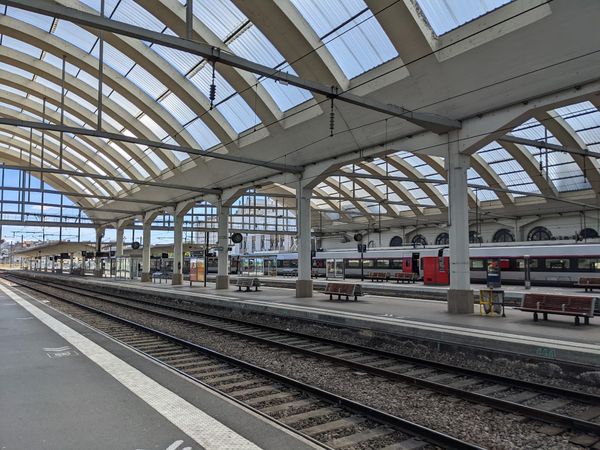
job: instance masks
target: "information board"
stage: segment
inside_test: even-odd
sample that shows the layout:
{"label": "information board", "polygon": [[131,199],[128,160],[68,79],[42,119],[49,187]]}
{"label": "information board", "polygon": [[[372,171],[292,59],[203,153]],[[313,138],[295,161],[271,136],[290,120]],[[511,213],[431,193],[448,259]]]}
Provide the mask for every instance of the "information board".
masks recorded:
{"label": "information board", "polygon": [[190,279],[190,282],[205,282],[205,273],[204,258],[190,258],[190,271],[189,275]]}

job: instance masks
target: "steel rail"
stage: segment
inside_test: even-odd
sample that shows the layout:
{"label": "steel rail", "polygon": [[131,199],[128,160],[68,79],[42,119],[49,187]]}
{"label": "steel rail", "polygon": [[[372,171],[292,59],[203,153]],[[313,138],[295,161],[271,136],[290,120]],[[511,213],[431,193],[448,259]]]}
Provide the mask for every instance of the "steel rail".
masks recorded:
{"label": "steel rail", "polygon": [[[69,304],[73,305],[155,335],[188,348],[250,371],[262,375],[320,397],[358,413],[372,418],[378,421],[394,427],[407,434],[420,437],[430,443],[451,449],[462,450],[483,450],[482,447],[477,446],[429,428],[371,407],[311,385],[274,372],[194,343],[144,325],[65,298],[16,282],[27,288]],[[295,433],[303,434],[292,428]]]}
{"label": "steel rail", "polygon": [[240,326],[260,328],[271,332],[291,335],[297,337],[325,343],[376,355],[431,367],[437,369],[503,384],[523,390],[531,390],[543,394],[548,394],[579,401],[596,406],[600,405],[600,396],[502,376],[418,358],[405,356],[354,344],[344,343],[330,339],[311,336],[301,333],[260,325],[188,310],[174,306],[157,305],[146,301],[119,295],[99,293],[90,289],[66,287],[49,282],[33,281],[43,285],[96,299],[99,299],[85,292],[108,297],[101,299],[125,307],[205,327],[216,331],[228,333],[305,354],[317,358],[325,359],[363,371],[388,378],[410,383],[445,394],[448,394],[510,412],[516,412],[531,418],[560,424],[576,430],[600,434],[600,424],[485,395],[416,377],[340,358],[330,355],[242,332],[195,321],[189,319],[118,302],[110,299],[111,297],[170,309],[192,315],[204,316],[224,322],[230,322]]}

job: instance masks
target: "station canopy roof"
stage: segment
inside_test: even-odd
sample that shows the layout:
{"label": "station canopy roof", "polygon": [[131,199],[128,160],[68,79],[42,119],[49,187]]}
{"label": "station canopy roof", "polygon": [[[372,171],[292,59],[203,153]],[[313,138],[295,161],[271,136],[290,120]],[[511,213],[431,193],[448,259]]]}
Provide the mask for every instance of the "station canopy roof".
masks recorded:
{"label": "station canopy roof", "polygon": [[[106,30],[60,15],[60,7],[98,17],[101,0],[20,1],[0,1],[0,157],[6,165],[45,168],[44,179],[58,190],[98,195],[72,198],[94,219],[106,220],[120,217],[102,209],[127,208],[134,214],[155,208],[158,200],[166,205],[250,186],[255,191],[290,197],[297,185],[297,170],[332,163],[315,181],[313,207],[329,223],[362,225],[382,217],[399,224],[445,217],[448,201],[447,174],[443,164],[450,135],[419,122],[350,103],[256,73],[160,43]],[[191,36],[186,25],[187,2],[183,0],[105,0],[104,17],[169,37],[178,36],[209,45],[221,55],[233,55],[287,74],[366,99],[453,121],[481,121],[480,134],[468,138],[471,163],[468,173],[470,202],[488,214],[515,215],[537,208],[542,211],[595,207],[600,186],[600,97],[594,89],[600,65],[600,5],[595,0],[459,0],[194,0]],[[97,133],[98,116],[100,36],[103,40],[101,133]],[[571,89],[571,95],[537,107],[536,100]],[[431,135],[433,144],[414,148],[410,140]],[[510,110],[532,101],[530,110],[510,117]],[[494,119],[507,113],[505,122]],[[45,7],[59,12],[42,13]],[[211,84],[216,88],[211,101]]]}

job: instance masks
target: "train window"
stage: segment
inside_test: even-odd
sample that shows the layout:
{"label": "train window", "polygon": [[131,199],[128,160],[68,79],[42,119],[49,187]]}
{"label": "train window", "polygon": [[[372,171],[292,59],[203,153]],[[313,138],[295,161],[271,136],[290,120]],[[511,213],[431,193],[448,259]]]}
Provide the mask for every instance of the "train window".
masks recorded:
{"label": "train window", "polygon": [[363,267],[366,268],[373,268],[374,266],[374,261],[376,260],[368,259],[364,259],[363,262]]}
{"label": "train window", "polygon": [[500,264],[499,262],[500,267],[502,270],[506,270],[510,269],[510,260],[508,259],[500,259]]}
{"label": "train window", "polygon": [[346,262],[346,268],[351,269],[356,268],[360,268],[360,260],[356,259],[347,259]]}
{"label": "train window", "polygon": [[561,270],[568,269],[570,265],[570,260],[568,259],[557,259],[547,258],[545,262],[546,266],[546,269],[555,270]]}
{"label": "train window", "polygon": [[389,268],[389,265],[390,261],[386,259],[379,259],[377,260],[376,261],[376,267],[378,268],[385,269]]}
{"label": "train window", "polygon": [[[539,266],[539,260],[537,259],[532,259],[534,258],[530,259],[530,269],[537,269]],[[524,270],[524,259],[520,258],[522,259],[516,259],[516,268],[519,270]]]}
{"label": "train window", "polygon": [[402,270],[403,268],[403,261],[400,259],[393,259],[391,260],[390,261],[390,267],[391,269],[395,269]]}
{"label": "train window", "polygon": [[482,259],[471,259],[470,261],[470,265],[472,270],[483,270],[484,268],[484,260]]}
{"label": "train window", "polygon": [[577,260],[577,268],[581,270],[587,270],[596,271],[600,270],[600,259],[594,258],[580,258],[578,259]]}

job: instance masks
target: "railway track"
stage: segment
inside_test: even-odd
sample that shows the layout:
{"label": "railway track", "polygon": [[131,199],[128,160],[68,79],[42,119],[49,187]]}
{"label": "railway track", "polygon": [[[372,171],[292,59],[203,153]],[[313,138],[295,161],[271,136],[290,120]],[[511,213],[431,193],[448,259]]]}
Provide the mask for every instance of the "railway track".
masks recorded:
{"label": "railway track", "polygon": [[17,283],[65,303],[80,311],[75,317],[96,329],[147,356],[274,421],[326,449],[362,449],[413,450],[439,448],[474,450],[480,447],[365,405],[284,376],[169,334],[43,290]]}
{"label": "railway track", "polygon": [[[375,377],[383,377],[471,401],[491,408],[507,411],[546,422],[540,430],[548,434],[558,434],[570,429],[578,433],[571,437],[571,442],[584,446],[589,446],[600,440],[600,396],[485,373],[450,365],[395,354],[370,348],[287,331],[263,325],[257,325],[188,310],[172,305],[161,305],[136,299],[101,294],[85,289],[68,287],[49,283],[45,286],[121,306],[158,315],[194,326],[200,326],[219,333],[227,333],[233,337],[247,342],[250,339],[265,345],[273,346],[350,368]],[[44,293],[44,289],[38,284],[37,290]],[[31,284],[31,280],[23,281],[18,283]]]}

